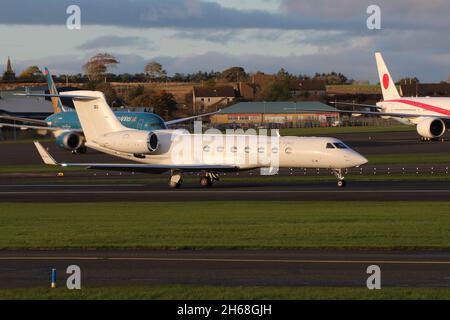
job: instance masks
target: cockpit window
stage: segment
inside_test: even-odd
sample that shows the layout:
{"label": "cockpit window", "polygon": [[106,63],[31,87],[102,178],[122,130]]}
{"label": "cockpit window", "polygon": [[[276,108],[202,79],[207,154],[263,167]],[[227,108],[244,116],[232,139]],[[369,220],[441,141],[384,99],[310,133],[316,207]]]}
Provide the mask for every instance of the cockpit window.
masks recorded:
{"label": "cockpit window", "polygon": [[334,146],[339,149],[348,149],[348,148],[344,143],[340,143],[340,142],[338,143],[334,143]]}
{"label": "cockpit window", "polygon": [[334,149],[335,148],[333,144],[331,143],[327,143],[326,148],[329,149]]}

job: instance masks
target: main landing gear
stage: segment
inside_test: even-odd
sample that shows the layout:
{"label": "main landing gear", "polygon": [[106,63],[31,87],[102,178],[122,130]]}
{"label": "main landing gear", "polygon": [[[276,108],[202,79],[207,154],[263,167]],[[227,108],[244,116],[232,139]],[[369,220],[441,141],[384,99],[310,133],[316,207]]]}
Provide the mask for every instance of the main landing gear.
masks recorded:
{"label": "main landing gear", "polygon": [[[218,181],[219,180],[219,176],[215,173],[210,172],[206,172],[200,179],[200,183],[201,187],[210,187],[212,186],[214,181]],[[172,172],[169,182],[169,187],[173,189],[177,189],[181,187],[182,185],[182,174],[179,172]]]}
{"label": "main landing gear", "polygon": [[205,175],[200,178],[200,185],[203,187],[210,187],[212,186],[214,181],[218,181],[219,180],[219,176],[217,174],[209,172],[208,171]]}
{"label": "main landing gear", "polygon": [[176,173],[172,172],[169,182],[169,187],[175,189],[180,188],[182,184],[182,177],[181,173]]}
{"label": "main landing gear", "polygon": [[335,175],[338,180],[337,182],[337,186],[340,188],[344,188],[346,185],[345,177],[343,176],[342,171],[341,169],[334,169],[333,171]]}

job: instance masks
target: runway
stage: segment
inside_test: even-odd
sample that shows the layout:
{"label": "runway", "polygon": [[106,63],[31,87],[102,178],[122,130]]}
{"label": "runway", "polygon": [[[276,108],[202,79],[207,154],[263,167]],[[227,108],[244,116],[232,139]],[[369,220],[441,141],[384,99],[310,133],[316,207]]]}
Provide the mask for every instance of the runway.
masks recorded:
{"label": "runway", "polygon": [[92,183],[72,184],[34,184],[24,185],[4,184],[0,185],[0,202],[77,202],[81,200],[85,202],[107,202],[128,201],[132,202],[175,201],[187,202],[192,201],[339,201],[343,200],[348,201],[448,201],[450,197],[450,181],[375,181],[371,182],[349,181],[349,186],[343,189],[337,188],[334,182],[305,182],[299,183],[281,182],[263,183],[259,182],[219,183],[215,186],[207,189],[201,188],[195,183],[187,184],[182,189],[174,190],[167,187],[165,181],[160,184],[130,183],[112,183],[100,184],[93,181]]}
{"label": "runway", "polygon": [[366,281],[369,276],[366,272],[369,265],[378,265],[381,269],[382,287],[450,287],[450,251],[365,251],[343,250],[312,250],[199,250],[168,251],[150,250],[87,250],[19,251],[9,250],[0,252],[0,288],[43,287],[50,286],[51,268],[57,268],[58,286],[65,286],[67,266],[75,264],[81,268],[82,278],[82,286],[129,286],[174,284],[191,285],[242,286],[332,286],[366,287]]}

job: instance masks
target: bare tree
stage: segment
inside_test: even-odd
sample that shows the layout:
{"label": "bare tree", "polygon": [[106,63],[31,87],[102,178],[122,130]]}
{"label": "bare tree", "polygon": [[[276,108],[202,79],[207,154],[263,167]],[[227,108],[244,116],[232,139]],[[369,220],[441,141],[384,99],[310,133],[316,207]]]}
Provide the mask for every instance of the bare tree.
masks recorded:
{"label": "bare tree", "polygon": [[151,61],[147,63],[144,69],[145,74],[152,80],[154,80],[160,78],[164,78],[167,76],[167,72],[163,69],[161,64],[155,61]]}
{"label": "bare tree", "polygon": [[106,53],[100,53],[89,59],[87,63],[82,66],[87,75],[90,81],[94,81],[102,79],[104,75],[108,70],[108,68],[113,67],[120,63],[115,57],[110,54]]}

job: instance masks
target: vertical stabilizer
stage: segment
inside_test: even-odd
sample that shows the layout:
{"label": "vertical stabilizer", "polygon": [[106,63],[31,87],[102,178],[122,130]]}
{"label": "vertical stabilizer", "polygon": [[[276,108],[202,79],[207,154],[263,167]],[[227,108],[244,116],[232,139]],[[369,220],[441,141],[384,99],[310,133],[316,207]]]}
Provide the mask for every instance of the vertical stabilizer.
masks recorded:
{"label": "vertical stabilizer", "polygon": [[[44,73],[48,86],[50,95],[51,94],[57,95],[58,93],[57,89],[54,83],[52,76],[49,71],[47,67],[45,67],[44,69]],[[53,107],[55,113],[65,112],[66,110],[62,103],[60,98],[58,97],[53,97],[51,99]]]}
{"label": "vertical stabilizer", "polygon": [[125,130],[130,130],[122,125],[107,103],[103,93],[96,91],[72,91],[65,93],[61,93],[61,96],[67,95],[70,96],[81,96],[80,100],[74,97],[73,101],[78,117],[86,139],[89,142],[105,134]]}
{"label": "vertical stabilizer", "polygon": [[387,67],[381,54],[378,51],[375,55],[377,66],[383,97],[383,100],[388,100],[401,98],[398,92],[394,82]]}

